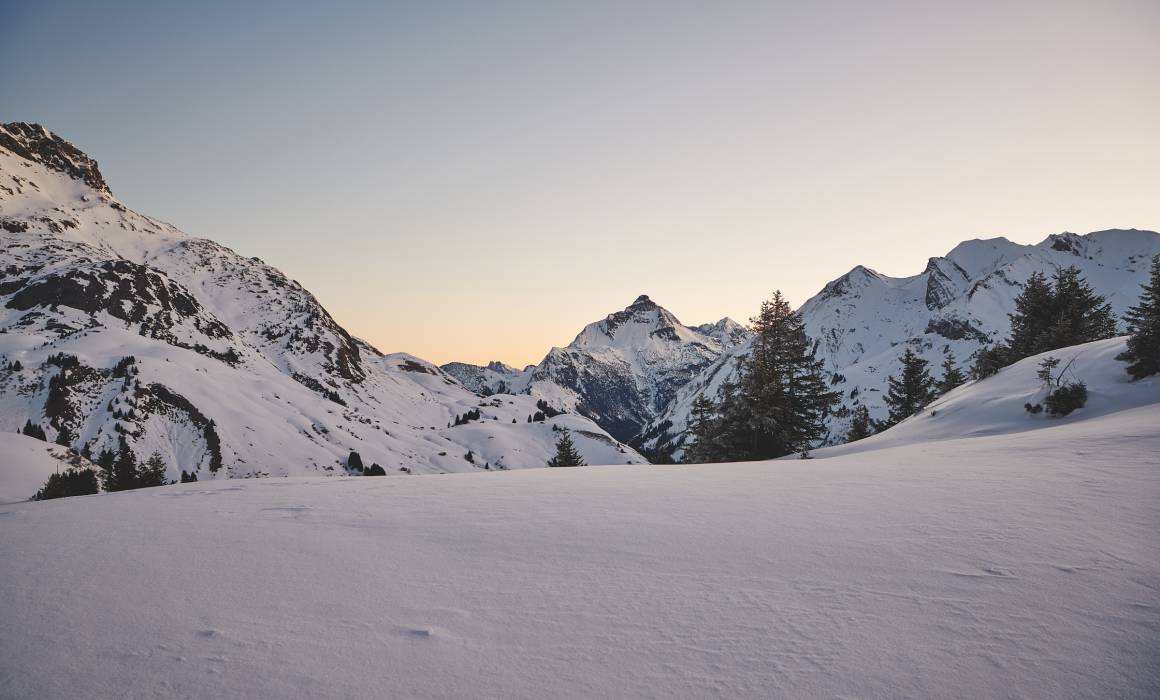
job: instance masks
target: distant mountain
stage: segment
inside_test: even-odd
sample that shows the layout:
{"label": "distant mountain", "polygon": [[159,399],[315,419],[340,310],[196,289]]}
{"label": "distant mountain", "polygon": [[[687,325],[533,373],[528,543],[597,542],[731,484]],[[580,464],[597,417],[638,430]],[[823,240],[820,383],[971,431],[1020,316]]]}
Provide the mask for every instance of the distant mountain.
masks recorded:
{"label": "distant mountain", "polygon": [[541,363],[521,371],[494,362],[485,367],[455,363],[441,367],[481,395],[501,391],[524,392],[589,417],[620,441],[629,442],[672,401],[678,391],[724,353],[748,339],[748,330],[728,317],[714,323],[691,328],[682,324],[672,313],[652,301],[647,295],[641,295],[629,306],[585,327],[566,348],[552,348]]}
{"label": "distant mountain", "polygon": [[[533,395],[479,397],[437,366],[405,354],[385,355],[344,330],[306,289],[269,265],[135,212],[114,198],[95,161],[71,144],[36,124],[0,124],[0,430],[14,432],[29,420],[42,426],[50,438],[94,455],[124,440],[139,459],[160,451],[174,479],[181,470],[198,472],[200,478],[342,472],[350,450],[358,451],[365,465],[378,462],[389,471],[433,472],[542,466],[553,452],[556,425],[573,428],[579,448],[591,463],[639,463],[645,460],[589,420],[573,413],[530,425],[526,418],[538,410]],[[456,418],[477,409],[481,418],[455,427]]]}
{"label": "distant mountain", "polygon": [[[978,349],[1007,337],[1010,326],[1008,314],[1014,311],[1014,301],[1032,272],[1052,273],[1055,269],[1075,265],[1095,290],[1107,298],[1118,317],[1137,301],[1152,256],[1160,253],[1160,233],[1137,230],[1105,230],[1082,235],[1067,233],[1051,235],[1037,245],[1020,245],[1002,238],[962,242],[943,257],[930,258],[923,273],[907,278],[893,278],[860,266],[831,282],[799,309],[819,357],[825,361],[834,388],[843,394],[843,405],[829,420],[830,442],[840,442],[848,428],[848,412],[864,403],[875,418],[885,417],[883,397],[888,376],[900,370],[898,359],[906,345],[932,363],[932,374],[938,377],[945,347],[965,371]],[[693,400],[703,393],[715,398],[724,380],[735,377],[739,360],[750,352],[747,342],[732,348],[685,385],[643,433],[643,448],[662,451],[676,448],[679,454]]]}

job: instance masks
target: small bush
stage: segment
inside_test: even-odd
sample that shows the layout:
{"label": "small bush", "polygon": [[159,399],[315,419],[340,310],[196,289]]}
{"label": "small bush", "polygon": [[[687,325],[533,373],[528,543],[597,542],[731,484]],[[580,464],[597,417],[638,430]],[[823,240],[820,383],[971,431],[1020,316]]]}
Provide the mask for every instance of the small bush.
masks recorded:
{"label": "small bush", "polygon": [[1042,404],[1038,404],[1025,403],[1025,410],[1029,413],[1033,414],[1038,414],[1042,412],[1043,408]]}
{"label": "small bush", "polygon": [[1049,415],[1056,416],[1066,416],[1075,410],[1086,405],[1087,395],[1086,385],[1082,382],[1064,384],[1049,394],[1044,401],[1045,407]]}
{"label": "small bush", "polygon": [[376,463],[372,463],[369,467],[365,469],[364,474],[366,476],[386,476],[386,473],[383,467]]}

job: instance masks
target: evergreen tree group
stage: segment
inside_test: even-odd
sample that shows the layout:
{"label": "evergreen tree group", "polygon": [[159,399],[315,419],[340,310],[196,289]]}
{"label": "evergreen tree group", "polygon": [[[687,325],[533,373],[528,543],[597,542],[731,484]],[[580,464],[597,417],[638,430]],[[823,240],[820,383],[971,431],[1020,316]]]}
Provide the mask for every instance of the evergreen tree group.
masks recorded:
{"label": "evergreen tree group", "polygon": [[548,467],[564,467],[585,466],[585,462],[575,445],[571,437],[569,428],[563,428],[559,432],[562,434],[556,443],[556,455],[548,461]]}
{"label": "evergreen tree group", "polygon": [[97,474],[93,469],[80,469],[70,468],[65,471],[50,475],[43,487],[35,495],[33,500],[44,500],[83,495],[95,494],[99,492]]}
{"label": "evergreen tree group", "polygon": [[24,435],[38,439],[42,441],[47,441],[47,437],[43,428],[39,425],[34,423],[29,419],[23,427],[21,431]]}
{"label": "evergreen tree group", "polygon": [[134,454],[122,435],[117,452],[106,449],[102,450],[97,459],[97,464],[100,469],[99,475],[103,489],[112,492],[164,485],[167,466],[161,453],[155,452],[143,463],[138,463]]}
{"label": "evergreen tree group", "polygon": [[1138,379],[1160,373],[1160,254],[1152,259],[1149,283],[1143,285],[1143,292],[1137,305],[1128,310],[1125,316],[1130,335],[1127,341],[1127,350],[1118,358],[1130,362],[1127,371],[1134,379]]}
{"label": "evergreen tree group", "polygon": [[892,426],[919,412],[925,406],[937,397],[935,383],[929,373],[927,361],[907,347],[901,359],[902,368],[898,378],[892,375],[888,379],[888,390],[885,401],[889,409],[888,417],[881,426],[882,429]]}
{"label": "evergreen tree group", "polygon": [[989,376],[1006,366],[1030,356],[1066,347],[1113,337],[1116,333],[1116,322],[1109,303],[1089,286],[1076,267],[1058,268],[1050,281],[1043,273],[1037,272],[1031,275],[1015,302],[1015,313],[1009,315],[1011,322],[1010,335],[1004,343],[981,350],[976,357],[974,373],[977,378]]}
{"label": "evergreen tree group", "polygon": [[754,337],[751,352],[740,364],[738,382],[725,382],[720,391],[719,401],[714,402],[703,395],[694,401],[688,430],[694,441],[686,450],[685,461],[690,462],[744,461],[767,459],[803,452],[824,435],[824,418],[839,398],[838,393],[827,389],[822,362],[815,357],[800,315],[793,311],[779,291],[770,300],[763,302],[758,315],[749,320]]}

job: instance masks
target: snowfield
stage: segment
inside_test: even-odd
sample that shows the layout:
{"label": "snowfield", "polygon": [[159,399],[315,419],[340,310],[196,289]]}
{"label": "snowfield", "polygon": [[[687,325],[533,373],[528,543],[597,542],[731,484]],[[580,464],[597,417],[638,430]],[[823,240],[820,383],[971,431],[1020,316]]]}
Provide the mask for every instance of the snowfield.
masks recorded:
{"label": "snowfield", "polygon": [[1128,384],[1115,374],[1117,339],[1058,352],[1093,389],[1089,406],[1062,420],[1027,416],[1021,408],[1035,364],[1027,361],[945,397],[943,410],[905,422],[877,439],[820,451],[815,459],[741,464],[623,468],[600,467],[384,478],[353,477],[225,480],[114,494],[0,506],[0,693],[9,698],[212,697],[348,698],[353,697],[881,697],[1156,698],[1160,688],[1160,379]]}

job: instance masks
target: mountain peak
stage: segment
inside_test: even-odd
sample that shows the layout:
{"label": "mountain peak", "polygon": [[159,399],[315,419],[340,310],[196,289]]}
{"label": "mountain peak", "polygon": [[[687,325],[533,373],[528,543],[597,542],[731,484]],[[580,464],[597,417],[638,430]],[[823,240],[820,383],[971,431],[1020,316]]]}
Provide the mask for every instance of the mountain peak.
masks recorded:
{"label": "mountain peak", "polygon": [[82,181],[100,192],[111,194],[107,184],[99,170],[97,162],[67,141],[54,134],[40,124],[20,122],[0,124],[0,146],[25,159],[65,174],[74,179]]}
{"label": "mountain peak", "polygon": [[647,294],[642,294],[627,308],[648,307],[658,306],[650,298]]}

